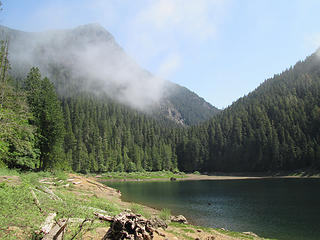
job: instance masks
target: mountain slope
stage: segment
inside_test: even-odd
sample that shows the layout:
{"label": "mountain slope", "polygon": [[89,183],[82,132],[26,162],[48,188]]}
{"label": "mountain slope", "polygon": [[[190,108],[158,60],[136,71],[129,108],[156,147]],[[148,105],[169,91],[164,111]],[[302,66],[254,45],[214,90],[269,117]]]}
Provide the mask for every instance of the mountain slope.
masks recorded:
{"label": "mountain slope", "polygon": [[23,78],[32,66],[36,66],[53,81],[59,93],[64,96],[85,91],[100,94],[106,93],[110,97],[121,103],[142,111],[150,113],[154,116],[164,116],[178,123],[187,125],[201,123],[220,111],[189,90],[180,86],[156,77],[139,67],[124,51],[116,42],[113,36],[98,24],[89,24],[68,30],[58,30],[35,33],[22,32],[4,27],[0,27],[1,39],[8,38],[10,42],[9,56],[12,67],[12,73]]}
{"label": "mountain slope", "polygon": [[179,169],[190,171],[201,169],[207,171],[262,171],[291,170],[305,168],[320,168],[320,50],[293,67],[267,80],[246,97],[241,98],[210,121],[200,127],[192,127],[188,133],[188,138],[183,141],[178,148]]}

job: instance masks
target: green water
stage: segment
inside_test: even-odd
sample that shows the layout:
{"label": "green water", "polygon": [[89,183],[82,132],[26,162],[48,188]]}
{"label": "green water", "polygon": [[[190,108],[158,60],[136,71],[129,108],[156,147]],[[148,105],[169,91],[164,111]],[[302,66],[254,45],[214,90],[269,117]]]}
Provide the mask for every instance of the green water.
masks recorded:
{"label": "green water", "polygon": [[200,181],[156,182],[129,182],[107,183],[107,185],[117,188],[122,192],[122,200],[141,203],[158,209],[165,208],[170,208],[173,214],[184,214],[191,223],[205,226],[223,228],[235,231],[250,231],[264,237],[281,239],[286,240],[299,240],[303,239],[312,240],[320,240],[320,179],[260,179],[258,180],[222,180]]}

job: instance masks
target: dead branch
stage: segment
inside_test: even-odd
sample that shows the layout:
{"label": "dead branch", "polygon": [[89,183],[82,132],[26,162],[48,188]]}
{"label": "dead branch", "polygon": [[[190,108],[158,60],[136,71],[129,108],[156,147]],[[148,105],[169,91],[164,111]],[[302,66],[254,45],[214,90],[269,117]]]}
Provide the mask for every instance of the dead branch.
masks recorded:
{"label": "dead branch", "polygon": [[50,195],[48,196],[52,196],[50,198],[54,200],[62,201],[62,199],[55,194],[54,193],[53,191],[46,187],[41,185],[41,186],[38,187],[46,193]]}
{"label": "dead branch", "polygon": [[90,220],[88,219],[87,219],[83,220],[83,222],[79,225],[79,229],[78,230],[73,236],[71,239],[71,240],[75,239],[75,238],[81,231],[85,223],[86,222]]}
{"label": "dead branch", "polygon": [[108,221],[109,222],[113,222],[114,220],[114,218],[110,216],[101,214],[96,212],[93,214],[96,216],[101,220]]}
{"label": "dead branch", "polygon": [[43,212],[42,207],[41,209],[40,203],[36,195],[33,190],[34,189],[31,189],[31,193],[34,199],[34,201],[38,208],[39,208],[40,212]]}

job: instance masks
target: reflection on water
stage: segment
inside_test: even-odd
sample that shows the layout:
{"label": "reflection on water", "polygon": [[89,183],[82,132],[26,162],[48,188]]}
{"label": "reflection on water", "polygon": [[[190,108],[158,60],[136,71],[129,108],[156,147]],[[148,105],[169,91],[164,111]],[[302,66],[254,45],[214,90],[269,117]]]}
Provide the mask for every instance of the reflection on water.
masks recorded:
{"label": "reflection on water", "polygon": [[252,179],[250,180],[226,180],[192,181],[162,182],[131,182],[107,183],[109,186],[117,188],[122,192],[123,200],[142,203],[159,209],[164,208],[169,208],[175,214],[184,214],[192,223],[206,226],[224,228],[236,231],[249,231],[254,232],[261,236],[287,240],[299,240],[303,239],[314,240],[320,239],[320,179]]}

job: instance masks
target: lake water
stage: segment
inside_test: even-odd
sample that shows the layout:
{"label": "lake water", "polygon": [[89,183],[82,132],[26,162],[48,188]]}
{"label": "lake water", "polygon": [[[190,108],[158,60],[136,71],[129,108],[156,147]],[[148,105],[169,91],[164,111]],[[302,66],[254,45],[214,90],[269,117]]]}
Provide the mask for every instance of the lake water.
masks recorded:
{"label": "lake water", "polygon": [[165,208],[171,209],[172,214],[183,214],[191,223],[204,226],[222,228],[239,232],[248,231],[254,232],[263,237],[273,238],[287,240],[320,240],[320,179],[252,179],[250,180],[228,180],[188,181],[166,182],[119,182],[107,183],[107,185],[119,189],[122,193],[122,199],[126,201],[141,203],[158,209]]}

